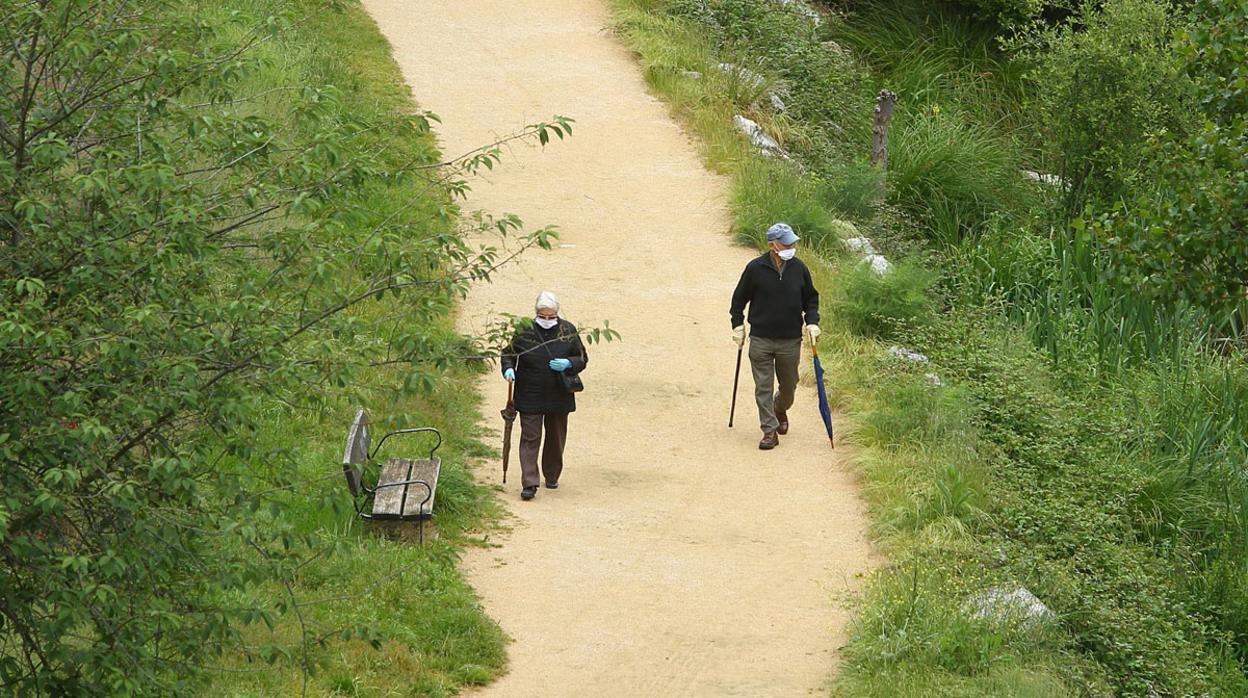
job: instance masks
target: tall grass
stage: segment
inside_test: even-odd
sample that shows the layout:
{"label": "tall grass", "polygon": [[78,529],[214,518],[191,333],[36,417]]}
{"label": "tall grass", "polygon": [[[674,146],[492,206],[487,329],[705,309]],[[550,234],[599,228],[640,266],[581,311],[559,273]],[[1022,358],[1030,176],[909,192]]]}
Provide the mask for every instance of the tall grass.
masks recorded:
{"label": "tall grass", "polygon": [[933,319],[936,312],[928,293],[937,276],[933,271],[904,262],[896,265],[886,274],[879,274],[865,263],[845,267],[841,269],[830,304],[833,308],[833,320],[858,335],[885,340],[896,340],[906,331],[925,325]]}
{"label": "tall grass", "polygon": [[996,214],[1013,210],[1027,192],[1017,166],[1019,158],[1006,138],[949,110],[938,113],[906,114],[898,119],[890,139],[889,180],[893,195],[898,204],[925,222],[933,239],[949,246],[965,237],[978,235]]}
{"label": "tall grass", "polygon": [[740,241],[761,246],[764,232],[775,222],[785,221],[802,237],[803,246],[824,252],[839,249],[839,241],[850,228],[833,216],[826,204],[829,187],[817,178],[799,175],[788,163],[752,157],[742,163],[733,184],[734,231]]}
{"label": "tall grass", "polygon": [[832,34],[849,45],[874,68],[879,87],[895,90],[899,98],[889,137],[889,180],[896,203],[923,221],[933,239],[948,245],[979,233],[994,215],[1025,213],[1033,205],[1032,192],[1018,170],[1027,157],[1016,136],[1028,122],[1019,118],[1022,86],[1020,71],[996,49],[992,26],[975,22],[948,8],[910,1],[897,3],[870,3],[856,8]]}
{"label": "tall grass", "polygon": [[1206,340],[1201,328],[1207,326],[1199,310],[1177,303],[1161,303],[1140,295],[1117,280],[1112,273],[1113,261],[1089,231],[1056,226],[1044,237],[999,220],[993,222],[1002,226],[977,240],[966,240],[950,257],[956,262],[951,283],[964,301],[978,303],[1001,301],[1005,313],[1017,324],[1027,328],[1035,345],[1046,352],[1052,365],[1080,370],[1085,367],[1099,376],[1115,377],[1127,369],[1158,361],[1184,362],[1202,355]]}
{"label": "tall grass", "polygon": [[1011,132],[1028,124],[1021,107],[1024,101],[1023,67],[1013,62],[998,49],[998,28],[994,24],[973,19],[951,6],[908,0],[859,4],[849,12],[846,21],[833,26],[832,36],[850,47],[870,65],[875,78],[895,90],[908,101],[924,107],[935,104],[956,110],[965,110],[968,115]]}

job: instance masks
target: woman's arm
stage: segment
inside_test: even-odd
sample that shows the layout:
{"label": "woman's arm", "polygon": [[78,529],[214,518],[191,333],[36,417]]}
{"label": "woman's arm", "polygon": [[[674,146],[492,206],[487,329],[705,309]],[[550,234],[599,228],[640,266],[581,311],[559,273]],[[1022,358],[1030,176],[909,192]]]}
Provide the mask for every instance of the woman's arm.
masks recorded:
{"label": "woman's arm", "polygon": [[500,353],[500,371],[504,373],[509,369],[514,370],[518,368],[519,352],[517,348],[520,337],[518,332]]}
{"label": "woman's arm", "polygon": [[571,323],[567,323],[568,329],[571,335],[571,347],[570,354],[567,358],[571,361],[570,371],[577,373],[581,372],[586,368],[588,361],[588,355],[584,344],[575,327]]}

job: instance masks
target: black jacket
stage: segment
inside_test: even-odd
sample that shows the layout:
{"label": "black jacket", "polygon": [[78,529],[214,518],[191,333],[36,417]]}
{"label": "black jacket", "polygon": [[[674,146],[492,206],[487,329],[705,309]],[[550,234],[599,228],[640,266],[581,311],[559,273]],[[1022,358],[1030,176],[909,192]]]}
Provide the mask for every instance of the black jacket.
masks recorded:
{"label": "black jacket", "polygon": [[750,336],[766,338],[787,339],[802,337],[804,324],[819,324],[819,299],[809,269],[796,257],[784,263],[782,269],[777,269],[769,251],[747,264],[732,297],[730,312],[732,328],[736,328],[743,323],[745,305],[749,305]]}
{"label": "black jacket", "polygon": [[560,318],[557,326],[546,331],[533,322],[526,330],[518,332],[501,354],[501,370],[505,372],[508,368],[515,369],[515,384],[513,394],[517,410],[522,413],[536,414],[573,412],[576,408],[574,395],[563,388],[557,373],[548,366],[552,358],[568,358],[572,365],[566,372],[577,373],[585,369],[588,361],[587,353],[574,325]]}

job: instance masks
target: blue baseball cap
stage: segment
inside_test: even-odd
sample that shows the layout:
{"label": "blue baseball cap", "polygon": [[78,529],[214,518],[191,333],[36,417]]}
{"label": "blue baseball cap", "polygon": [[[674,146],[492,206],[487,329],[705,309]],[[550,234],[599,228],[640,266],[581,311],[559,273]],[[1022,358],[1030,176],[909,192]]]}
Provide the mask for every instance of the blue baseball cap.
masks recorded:
{"label": "blue baseball cap", "polygon": [[791,245],[801,239],[788,224],[781,222],[773,225],[767,230],[766,237],[766,241],[777,241],[784,245]]}

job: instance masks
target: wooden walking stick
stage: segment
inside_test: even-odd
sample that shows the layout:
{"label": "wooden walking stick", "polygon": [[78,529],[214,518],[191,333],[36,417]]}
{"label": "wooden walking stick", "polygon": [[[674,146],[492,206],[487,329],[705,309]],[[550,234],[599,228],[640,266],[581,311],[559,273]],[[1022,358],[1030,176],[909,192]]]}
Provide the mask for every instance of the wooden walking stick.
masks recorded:
{"label": "wooden walking stick", "polygon": [[730,416],[728,424],[729,428],[733,427],[733,422],[735,414],[735,405],[738,389],[743,346],[739,346],[736,361],[736,366],[732,396],[732,402],[730,410]]}

